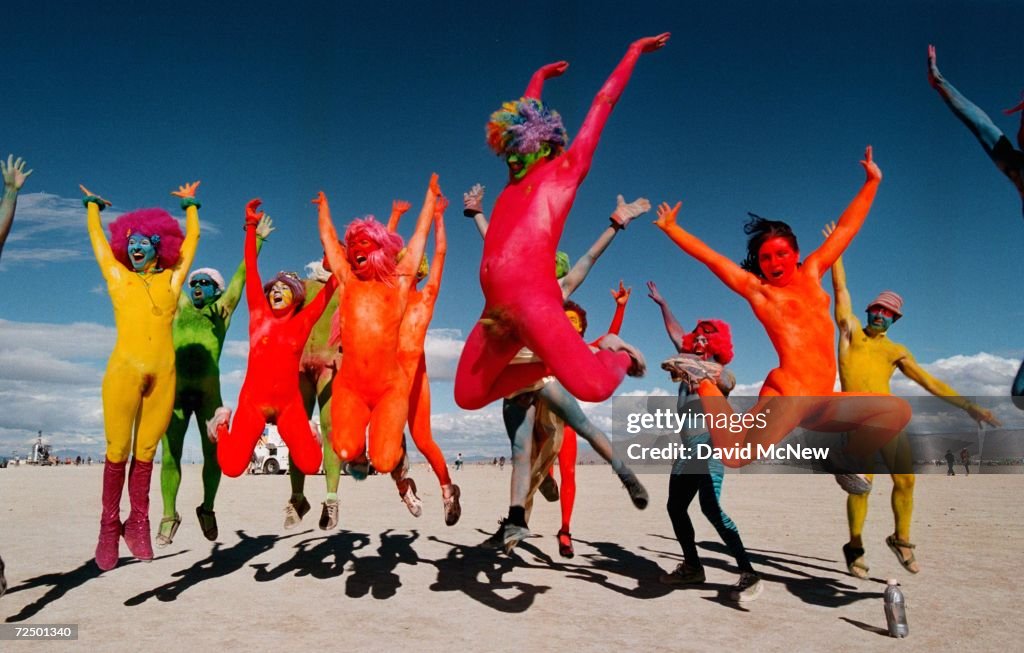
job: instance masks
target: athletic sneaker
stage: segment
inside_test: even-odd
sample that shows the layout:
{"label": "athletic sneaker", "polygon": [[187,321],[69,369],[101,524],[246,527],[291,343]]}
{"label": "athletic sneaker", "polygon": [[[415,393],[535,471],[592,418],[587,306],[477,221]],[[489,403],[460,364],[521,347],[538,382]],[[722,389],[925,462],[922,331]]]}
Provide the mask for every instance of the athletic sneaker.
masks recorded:
{"label": "athletic sneaker", "polygon": [[702,380],[707,379],[717,383],[723,370],[723,366],[712,360],[704,360],[692,354],[682,354],[665,360],[660,366],[670,373],[673,382],[686,382],[691,391],[695,391]]}
{"label": "athletic sneaker", "polygon": [[399,482],[399,488],[400,496],[410,513],[415,517],[420,517],[422,513],[422,502],[417,495],[417,487],[413,478],[406,478]]}
{"label": "athletic sneaker", "polygon": [[296,504],[293,499],[289,499],[289,501],[285,508],[285,514],[284,529],[291,529],[295,527],[299,524],[306,513],[308,513],[311,507],[307,499],[303,496],[300,502]]}
{"label": "athletic sneaker", "polygon": [[699,566],[691,566],[684,562],[678,564],[674,571],[670,573],[662,574],[659,579],[662,584],[670,586],[677,587],[701,584],[705,582],[706,576],[703,567]]}
{"label": "athletic sneaker", "polygon": [[635,507],[642,510],[646,508],[649,501],[649,497],[647,491],[633,472],[626,468],[625,471],[618,473],[618,476],[627,490],[632,501]]}
{"label": "athletic sneaker", "polygon": [[553,477],[549,473],[540,484],[538,490],[547,501],[554,502],[559,500],[559,488]]}
{"label": "athletic sneaker", "polygon": [[337,500],[331,501],[327,500],[322,503],[322,513],[319,522],[319,528],[322,530],[332,530],[337,526],[339,519],[339,503]]}
{"label": "athletic sneaker", "polygon": [[481,547],[493,549],[504,549],[508,554],[521,541],[531,534],[527,527],[512,524],[507,518],[499,521],[499,529],[482,543]]}
{"label": "athletic sneaker", "polygon": [[730,595],[732,600],[738,602],[749,602],[755,600],[763,591],[764,585],[759,575],[751,572],[743,572],[737,584],[733,586],[733,590]]}

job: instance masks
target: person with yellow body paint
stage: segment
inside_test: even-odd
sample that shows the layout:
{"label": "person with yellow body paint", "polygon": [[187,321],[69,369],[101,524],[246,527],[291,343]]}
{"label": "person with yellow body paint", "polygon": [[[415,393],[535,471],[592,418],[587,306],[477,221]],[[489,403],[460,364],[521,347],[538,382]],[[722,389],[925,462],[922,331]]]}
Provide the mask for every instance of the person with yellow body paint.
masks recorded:
{"label": "person with yellow body paint", "polygon": [[[1001,424],[990,412],[956,393],[952,387],[928,373],[917,363],[908,348],[887,338],[887,330],[901,317],[902,297],[891,291],[884,291],[867,306],[867,327],[853,314],[851,297],[846,284],[845,270],[840,256],[831,267],[835,302],[835,320],[839,328],[838,363],[840,381],[844,392],[891,393],[890,380],[896,369],[933,394],[962,409],[978,422],[997,426]],[[906,570],[912,573],[919,571],[910,534],[915,475],[907,472],[913,468],[910,444],[906,432],[902,432],[882,448],[881,453],[893,480],[891,503],[895,521],[895,532],[886,538],[886,543]],[[842,548],[849,573],[859,578],[868,578],[869,567],[866,563],[862,535],[868,507],[868,493],[847,496],[847,511],[850,539]],[[834,227],[834,222],[822,231],[827,237]]]}
{"label": "person with yellow body paint", "polygon": [[[113,305],[117,337],[102,383],[105,434],[107,442],[103,484],[101,521],[95,559],[101,571],[116,567],[119,556],[119,542],[122,534],[132,555],[145,562],[153,559],[148,513],[150,484],[155,451],[171,419],[175,396],[176,378],[172,325],[182,287],[193,260],[200,233],[197,202],[194,197],[199,181],[181,186],[176,192],[186,213],[186,231],[184,238],[176,221],[163,209],[142,209],[124,214],[110,224],[110,242],[104,236],[99,212],[111,204],[82,186],[90,240]],[[124,523],[120,523],[120,501],[125,481],[127,459],[134,455],[127,481],[132,510]]]}

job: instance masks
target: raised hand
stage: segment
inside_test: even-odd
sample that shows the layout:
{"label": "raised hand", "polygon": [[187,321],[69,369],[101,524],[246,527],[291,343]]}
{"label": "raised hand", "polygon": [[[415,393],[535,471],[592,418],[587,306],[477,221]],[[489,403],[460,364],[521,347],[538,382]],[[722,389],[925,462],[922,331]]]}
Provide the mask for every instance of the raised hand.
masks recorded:
{"label": "raised hand", "polygon": [[872,148],[870,145],[866,147],[865,154],[865,160],[860,162],[867,173],[867,181],[880,181],[882,178],[882,173],[879,167],[874,162],[872,156]]}
{"label": "raised hand", "polygon": [[254,198],[247,203],[246,210],[245,225],[250,225],[257,226],[260,221],[264,217],[264,213],[258,210],[262,202],[262,200],[258,198]]}
{"label": "raised hand", "polygon": [[463,212],[466,217],[472,217],[483,212],[482,207],[485,189],[481,184],[477,183],[467,192],[463,194],[464,210]]}
{"label": "raised hand", "polygon": [[397,214],[399,216],[403,215],[411,208],[411,203],[405,200],[395,199],[392,203],[392,213],[393,215]]}
{"label": "raised hand", "polygon": [[0,159],[0,173],[2,173],[5,189],[16,191],[20,190],[28,176],[32,174],[33,170],[24,171],[26,163],[23,159],[19,157],[15,160],[14,155],[10,153],[5,166],[3,161]]}
{"label": "raised hand", "polygon": [[538,74],[545,80],[560,76],[566,71],[569,66],[568,62],[564,61],[558,61],[544,66],[538,70]]}
{"label": "raised hand", "polygon": [[660,305],[664,303],[664,299],[661,295],[653,281],[647,281],[648,292],[648,296],[654,301]]}
{"label": "raised hand", "polygon": [[943,79],[942,76],[937,67],[936,60],[936,50],[934,45],[929,44],[927,53],[928,73],[928,79],[929,83],[933,88],[937,88]]}
{"label": "raised hand", "polygon": [[827,239],[832,233],[836,229],[836,224],[835,220],[825,224],[822,230],[823,236]]}
{"label": "raised hand", "polygon": [[271,232],[276,229],[272,225],[272,220],[270,216],[261,213],[256,226],[256,235],[265,241],[269,236]]}
{"label": "raised hand", "polygon": [[443,195],[439,195],[436,200],[435,204],[434,213],[434,217],[443,216],[443,215],[449,204],[449,200]]}
{"label": "raised hand", "polygon": [[667,32],[656,36],[642,38],[634,42],[632,46],[640,49],[644,53],[654,52],[655,51],[662,48],[668,41],[671,33]]}
{"label": "raised hand", "polygon": [[106,207],[111,206],[111,202],[104,199],[98,195],[90,191],[80,183],[79,187],[85,196],[83,199],[83,204],[87,204],[91,202],[97,204],[100,211],[104,210]]}
{"label": "raised hand", "polygon": [[992,412],[974,403],[970,403],[964,410],[980,425],[986,423],[993,427],[999,427],[1003,425],[992,413]]}
{"label": "raised hand", "polygon": [[180,198],[194,198],[196,189],[201,184],[198,180],[190,184],[189,183],[179,186],[179,190],[171,192],[171,194]]}
{"label": "raised hand", "polygon": [[311,203],[320,207],[327,206],[328,202],[326,197],[323,191],[319,191],[318,195],[311,200]]}
{"label": "raised hand", "polygon": [[678,212],[681,207],[681,201],[671,208],[666,202],[661,203],[657,210],[657,220],[653,223],[663,230],[667,230],[677,225],[677,216]]}
{"label": "raised hand", "polygon": [[612,289],[611,293],[617,304],[624,305],[628,302],[629,297],[631,293],[631,288],[625,288],[621,279],[620,281],[618,289]]}
{"label": "raised hand", "polygon": [[640,215],[649,211],[651,207],[650,202],[645,198],[639,198],[627,204],[621,194],[617,196],[617,206],[611,216],[611,220],[622,229],[626,228],[630,221]]}
{"label": "raised hand", "polygon": [[439,183],[439,177],[437,173],[433,173],[430,179],[429,186],[430,190],[436,195],[439,196],[441,195],[441,189]]}

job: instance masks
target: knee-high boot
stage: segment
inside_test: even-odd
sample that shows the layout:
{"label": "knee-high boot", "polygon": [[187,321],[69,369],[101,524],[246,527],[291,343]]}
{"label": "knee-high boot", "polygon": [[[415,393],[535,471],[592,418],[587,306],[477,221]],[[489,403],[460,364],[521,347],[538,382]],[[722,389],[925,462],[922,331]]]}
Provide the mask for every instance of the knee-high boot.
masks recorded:
{"label": "knee-high boot", "polygon": [[129,549],[136,558],[143,561],[152,561],[153,555],[149,517],[149,496],[153,462],[143,462],[133,458],[131,465],[128,482],[128,489],[131,506],[130,514],[124,524],[124,538]]}
{"label": "knee-high boot", "polygon": [[95,557],[96,563],[101,570],[106,571],[114,568],[117,564],[119,556],[119,542],[122,530],[120,519],[120,502],[124,486],[126,467],[126,461],[115,463],[106,458],[104,467],[100,529]]}

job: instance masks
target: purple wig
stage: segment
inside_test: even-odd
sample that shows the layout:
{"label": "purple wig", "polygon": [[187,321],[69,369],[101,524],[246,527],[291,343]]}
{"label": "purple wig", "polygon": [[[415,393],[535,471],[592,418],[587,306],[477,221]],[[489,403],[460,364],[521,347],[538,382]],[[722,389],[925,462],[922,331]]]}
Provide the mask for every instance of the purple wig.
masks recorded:
{"label": "purple wig", "polygon": [[271,279],[264,284],[263,289],[264,295],[268,295],[273,286],[279,281],[287,285],[293,294],[292,305],[296,310],[303,305],[306,293],[304,284],[295,272],[281,271]]}
{"label": "purple wig", "polygon": [[[373,277],[390,287],[394,285],[397,263],[397,257],[404,245],[402,237],[396,233],[390,232],[371,215],[365,218],[353,220],[346,229],[344,238],[347,251],[351,251],[351,242],[364,238],[379,245],[379,249],[369,254],[367,263]],[[353,261],[349,259],[350,266]]]}
{"label": "purple wig", "polygon": [[158,269],[171,269],[179,262],[181,245],[184,239],[184,235],[176,220],[166,211],[160,208],[140,209],[123,214],[109,224],[110,238],[110,245],[115,258],[128,269],[134,269],[130,261],[127,250],[128,239],[131,234],[140,234],[150,239],[157,253],[156,264]]}
{"label": "purple wig", "polygon": [[488,145],[499,157],[513,152],[523,154],[537,152],[543,142],[550,143],[553,150],[557,151],[568,144],[568,136],[561,118],[557,112],[546,107],[537,99],[524,97],[517,101],[505,102],[500,110],[493,113],[486,127]]}

